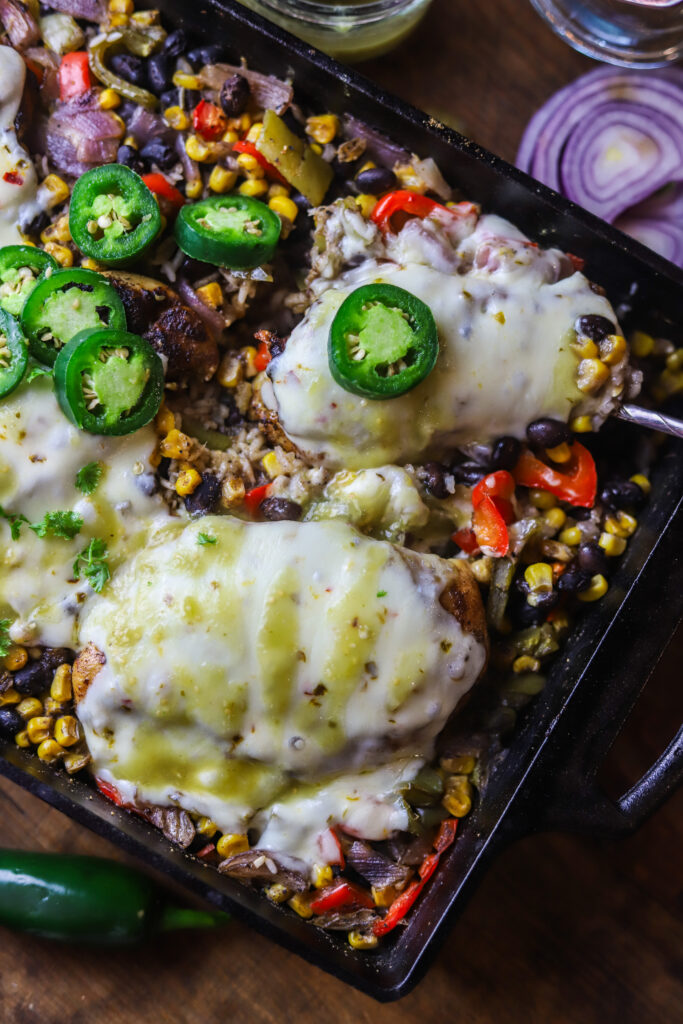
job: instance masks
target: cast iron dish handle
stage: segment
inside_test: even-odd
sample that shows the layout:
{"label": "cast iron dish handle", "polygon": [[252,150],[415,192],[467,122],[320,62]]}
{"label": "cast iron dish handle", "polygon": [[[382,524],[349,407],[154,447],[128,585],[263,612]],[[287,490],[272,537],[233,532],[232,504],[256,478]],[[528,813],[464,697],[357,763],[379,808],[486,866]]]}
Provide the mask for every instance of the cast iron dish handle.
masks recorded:
{"label": "cast iron dish handle", "polygon": [[574,727],[569,731],[571,746],[558,752],[545,772],[544,793],[536,793],[545,809],[540,823],[536,815],[536,827],[588,833],[597,837],[616,838],[633,832],[669,797],[683,780],[683,725],[656,761],[632,787],[615,801],[608,797],[597,780],[599,770],[606,755],[623,726],[654,669],[658,659],[652,659],[650,646],[631,651],[626,665],[614,657],[615,645],[642,624],[642,616],[647,615],[651,644],[662,654],[680,621],[673,597],[683,591],[683,516],[679,507],[659,537],[651,558],[656,561],[657,571],[647,575],[639,574],[630,589],[628,609],[618,620],[618,635],[603,649],[599,648],[590,667],[592,677],[600,680],[605,699],[594,690],[590,706],[574,709]]}

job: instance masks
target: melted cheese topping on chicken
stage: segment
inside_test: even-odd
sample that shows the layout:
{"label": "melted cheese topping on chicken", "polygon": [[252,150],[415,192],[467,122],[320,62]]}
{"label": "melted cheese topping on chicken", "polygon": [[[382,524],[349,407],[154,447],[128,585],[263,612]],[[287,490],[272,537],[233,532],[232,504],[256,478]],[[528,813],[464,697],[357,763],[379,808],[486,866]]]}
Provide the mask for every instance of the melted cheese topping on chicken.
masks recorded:
{"label": "melted cheese topping on chicken", "polygon": [[37,179],[35,169],[29,155],[18,141],[14,127],[14,122],[20,105],[26,74],[26,67],[20,55],[12,47],[0,46],[0,245],[21,244],[24,240],[18,228],[20,214],[24,214],[29,221],[42,209],[36,198],[37,190]]}
{"label": "melted cheese topping on chicken", "polygon": [[[306,859],[315,836],[330,823],[357,812],[367,823],[367,836],[406,826],[405,810],[395,794],[395,784],[414,773],[459,700],[479,676],[485,661],[485,647],[439,604],[440,594],[459,577],[453,565],[435,556],[417,554],[362,536],[344,522],[247,524],[232,518],[209,516],[194,524],[167,526],[115,576],[105,593],[89,602],[79,629],[80,646],[91,642],[107,657],[78,710],[98,775],[111,778],[126,795],[161,804],[174,803],[210,816],[227,832],[243,831],[256,813],[272,844]],[[381,764],[382,782],[374,769],[370,783],[362,771]],[[203,533],[216,543],[198,543]]]}

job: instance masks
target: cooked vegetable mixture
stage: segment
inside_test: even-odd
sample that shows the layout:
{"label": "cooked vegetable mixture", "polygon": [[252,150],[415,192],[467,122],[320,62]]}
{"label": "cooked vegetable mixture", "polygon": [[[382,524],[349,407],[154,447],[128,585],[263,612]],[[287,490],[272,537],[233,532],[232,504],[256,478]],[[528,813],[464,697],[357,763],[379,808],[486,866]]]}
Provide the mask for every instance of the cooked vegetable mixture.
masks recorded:
{"label": "cooked vegetable mixture", "polygon": [[291,84],[246,66],[222,44],[195,47],[182,30],[166,31],[156,10],[134,10],[132,0],[81,0],[51,14],[8,0],[0,10],[5,35],[0,46],[0,632],[0,735],[70,774],[87,769],[103,796],[151,822],[179,846],[321,928],[343,932],[354,949],[371,950],[408,917],[484,785],[522,706],[543,689],[547,669],[583,606],[602,598],[647,499],[652,445],[636,440],[615,450],[609,416],[643,385],[657,403],[682,388],[683,360],[672,342],[636,330],[627,341],[608,297],[584,276],[581,258],[541,248],[508,222],[452,191],[432,159],[409,153],[352,116],[308,108]]}

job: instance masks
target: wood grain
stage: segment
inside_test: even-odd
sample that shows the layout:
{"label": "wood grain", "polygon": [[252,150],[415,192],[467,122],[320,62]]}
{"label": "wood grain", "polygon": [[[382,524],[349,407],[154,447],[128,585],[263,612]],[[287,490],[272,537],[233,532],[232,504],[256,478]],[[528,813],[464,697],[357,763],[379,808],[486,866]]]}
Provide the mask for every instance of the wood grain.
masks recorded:
{"label": "wood grain", "polygon": [[[133,952],[60,947],[0,930],[0,1021],[4,1024],[225,1024],[371,1024],[413,1024],[444,1021],[495,1024],[679,1024],[683,1002],[683,926],[681,922],[681,854],[683,794],[678,794],[636,836],[609,845],[555,834],[531,838],[515,846],[497,861],[451,934],[429,975],[416,991],[398,1004],[380,1006],[237,924],[223,933],[164,939]],[[550,93],[593,65],[561,44],[523,0],[437,0],[415,36],[398,51],[362,68],[374,80],[451,123],[459,124],[484,145],[512,160],[526,120]],[[615,793],[633,781],[670,739],[683,713],[680,673],[683,639],[682,630],[613,752],[604,777]],[[5,781],[0,781],[0,843],[4,846],[91,853],[120,858],[115,849]]]}

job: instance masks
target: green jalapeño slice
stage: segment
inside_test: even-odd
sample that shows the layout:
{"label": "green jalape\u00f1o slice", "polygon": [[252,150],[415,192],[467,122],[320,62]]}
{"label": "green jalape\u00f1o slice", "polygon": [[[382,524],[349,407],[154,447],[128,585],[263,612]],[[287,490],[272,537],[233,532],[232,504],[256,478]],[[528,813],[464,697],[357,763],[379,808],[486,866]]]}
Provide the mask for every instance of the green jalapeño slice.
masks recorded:
{"label": "green jalape\u00f1o slice", "polygon": [[78,427],[92,434],[118,436],[131,433],[150,422],[158,411],[163,396],[164,376],[162,361],[148,342],[136,335],[121,330],[85,330],[76,335],[58,354],[54,369],[56,394],[64,414]]}
{"label": "green jalape\u00f1o slice", "polygon": [[343,301],[331,325],[328,344],[329,367],[335,381],[347,391],[374,400],[395,398],[417,386],[434,369],[439,349],[437,329],[431,309],[409,291],[389,284],[377,283],[358,288]]}
{"label": "green jalape\u00f1o slice", "polygon": [[9,395],[19,385],[26,371],[28,360],[28,348],[23,334],[17,322],[7,311],[0,309],[0,398]]}
{"label": "green jalape\u00f1o slice", "polygon": [[43,250],[33,246],[23,245],[13,245],[0,248],[0,308],[17,317],[21,314],[25,301],[34,288],[37,280],[42,275],[47,276],[59,269],[57,263],[51,255]]}
{"label": "green jalape\u00f1o slice", "polygon": [[69,226],[72,238],[82,253],[106,264],[117,265],[128,263],[138,257],[149,247],[161,230],[161,216],[156,200],[139,175],[124,165],[110,164],[89,170],[79,178],[73,189],[69,212]]}
{"label": "green jalape\u00f1o slice", "polygon": [[262,202],[246,196],[236,195],[210,197],[194,204],[184,206],[179,212],[175,226],[175,235],[178,245],[185,254],[201,261],[237,270],[252,269],[270,260],[274,253],[280,236],[281,222],[277,214]]}
{"label": "green jalape\u00f1o slice", "polygon": [[126,319],[123,305],[115,289],[103,276],[93,271],[81,269],[66,269],[55,272],[49,277],[39,281],[27,300],[22,313],[21,323],[28,340],[31,354],[40,362],[51,367],[54,363],[61,348],[78,333],[86,329],[109,328],[126,331]]}

